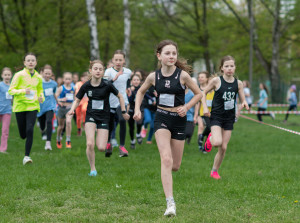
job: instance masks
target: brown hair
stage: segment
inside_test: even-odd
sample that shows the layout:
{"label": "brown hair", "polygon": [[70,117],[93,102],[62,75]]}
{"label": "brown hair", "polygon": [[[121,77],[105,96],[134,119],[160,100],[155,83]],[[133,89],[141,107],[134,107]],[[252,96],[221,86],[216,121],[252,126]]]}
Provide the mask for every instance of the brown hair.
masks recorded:
{"label": "brown hair", "polygon": [[43,65],[45,66],[40,69],[41,73],[42,72],[46,69],[50,69],[52,72],[52,68],[51,65],[47,64],[45,65]]}
{"label": "brown hair", "polygon": [[[27,52],[23,58],[23,61],[25,61],[26,57],[29,55],[34,56],[36,59],[37,61],[37,56],[33,53],[32,52],[28,52],[28,54]],[[24,65],[17,67],[15,67],[15,69],[17,72],[23,69],[24,69]]]}
{"label": "brown hair", "polygon": [[198,73],[198,78],[200,74],[205,74],[207,79],[211,78],[210,77],[210,73],[207,71],[202,71]]}
{"label": "brown hair", "polygon": [[262,84],[264,90],[266,91],[267,95],[269,95],[268,89],[266,85],[263,83],[259,83]]}
{"label": "brown hair", "polygon": [[[193,70],[191,65],[188,65],[187,60],[183,58],[179,58],[178,56],[175,66],[185,71],[190,74]],[[157,45],[156,50],[156,54],[161,54],[163,48],[168,45],[174,45],[176,49],[178,54],[178,48],[177,43],[171,40],[163,40]],[[161,66],[160,60],[158,63],[158,67],[161,68],[162,64]]]}
{"label": "brown hair", "polygon": [[246,85],[246,87],[250,88],[251,86],[250,87],[250,82],[248,80],[244,80],[244,81]]}
{"label": "brown hair", "polygon": [[219,68],[219,70],[222,74],[223,72],[221,69],[226,61],[233,60],[235,63],[235,59],[231,56],[229,55],[225,55],[227,56],[224,56],[221,60]]}
{"label": "brown hair", "polygon": [[3,74],[3,72],[7,70],[11,72],[12,74],[12,70],[8,67],[4,67],[2,70],[1,74]]}
{"label": "brown hair", "polygon": [[[89,69],[91,70],[94,65],[94,64],[98,63],[102,65],[103,67],[103,69],[105,69],[104,64],[101,60],[92,60],[94,61],[90,61]],[[92,76],[89,72],[88,75],[88,80],[91,80]]]}
{"label": "brown hair", "polygon": [[123,55],[123,56],[125,60],[125,53],[121,50],[119,49],[115,51],[113,55],[114,58],[114,55],[119,54]]}

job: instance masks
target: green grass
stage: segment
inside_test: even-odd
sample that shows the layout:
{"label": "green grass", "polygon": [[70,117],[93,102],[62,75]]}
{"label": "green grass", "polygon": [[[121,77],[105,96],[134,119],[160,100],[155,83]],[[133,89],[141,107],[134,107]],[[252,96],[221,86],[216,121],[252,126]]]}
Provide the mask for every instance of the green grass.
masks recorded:
{"label": "green grass", "polygon": [[[24,141],[19,138],[16,122],[13,117],[10,130],[8,154],[0,154],[0,222],[273,222],[299,222],[300,216],[300,177],[299,173],[300,153],[299,146],[300,136],[289,133],[267,126],[255,123],[241,118],[235,126],[225,159],[219,171],[222,179],[217,181],[209,177],[216,149],[205,156],[198,152],[196,141],[196,130],[191,145],[186,145],[180,171],[173,174],[174,182],[174,195],[177,206],[177,217],[169,219],[163,216],[166,205],[160,178],[160,160],[156,145],[138,145],[136,150],[130,150],[129,158],[119,158],[116,149],[111,158],[105,158],[103,153],[96,151],[96,165],[98,172],[98,176],[94,178],[88,177],[89,167],[85,152],[85,137],[76,137],[74,128],[72,140],[73,147],[71,151],[56,149],[53,141],[53,152],[46,152],[39,131],[35,128],[35,138],[31,155],[34,163],[23,167],[22,162],[24,154]],[[274,122],[268,117],[263,117],[265,122],[300,131],[299,122],[299,116],[291,115],[287,124],[282,124],[283,115],[278,115]]]}

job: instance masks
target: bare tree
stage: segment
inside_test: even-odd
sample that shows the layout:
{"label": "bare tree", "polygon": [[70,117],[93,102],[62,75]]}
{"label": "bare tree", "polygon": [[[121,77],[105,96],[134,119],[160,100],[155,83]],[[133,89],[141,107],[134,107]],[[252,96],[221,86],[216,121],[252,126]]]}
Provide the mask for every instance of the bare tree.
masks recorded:
{"label": "bare tree", "polygon": [[98,59],[100,59],[99,44],[98,40],[97,25],[97,20],[95,7],[94,0],[86,0],[86,4],[88,16],[88,22],[90,30],[90,54],[91,60]]}
{"label": "bare tree", "polygon": [[[288,23],[284,26],[282,26],[282,20],[281,22],[280,12],[281,0],[276,0],[275,4],[275,8],[274,12],[264,0],[260,0],[261,4],[262,3],[273,18],[272,37],[272,55],[270,59],[264,56],[257,42],[257,38],[254,38],[253,47],[256,57],[262,66],[268,74],[271,82],[272,102],[283,102],[283,97],[282,90],[280,86],[280,75],[278,66],[279,62],[279,42],[280,38],[285,31]],[[236,11],[228,2],[227,0],[223,0],[223,1],[234,15],[243,28],[246,32],[250,33],[250,30],[247,25],[243,21]],[[255,20],[253,16],[253,26],[255,26]]]}
{"label": "bare tree", "polygon": [[123,0],[124,14],[124,38],[123,51],[125,52],[126,56],[126,66],[129,66],[130,62],[130,41],[131,25],[130,14],[128,0]]}

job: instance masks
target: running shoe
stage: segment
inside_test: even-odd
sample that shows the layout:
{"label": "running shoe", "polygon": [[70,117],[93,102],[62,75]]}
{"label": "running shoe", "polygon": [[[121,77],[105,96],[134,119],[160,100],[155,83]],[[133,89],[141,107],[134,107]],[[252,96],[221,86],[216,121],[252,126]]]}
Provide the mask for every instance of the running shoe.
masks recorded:
{"label": "running shoe", "polygon": [[112,155],[112,151],[113,149],[111,143],[107,143],[106,149],[105,152],[105,157],[110,157]]}
{"label": "running shoe", "polygon": [[270,112],[270,115],[273,120],[275,119],[275,113],[274,112]]}
{"label": "running shoe", "polygon": [[147,129],[143,128],[141,132],[141,137],[144,138],[145,138],[147,133]]}
{"label": "running shoe", "polygon": [[167,217],[176,216],[176,206],[174,202],[170,202],[167,206],[167,208],[164,214],[164,216],[169,216]]}
{"label": "running shoe", "polygon": [[212,148],[212,145],[210,141],[211,136],[211,132],[208,136],[204,146],[204,148],[206,152],[210,152]]}
{"label": "running shoe", "polygon": [[152,141],[146,141],[146,144],[152,144]]}
{"label": "running shoe", "polygon": [[130,147],[131,149],[135,149],[136,147],[135,148],[135,143],[131,143]]}
{"label": "running shoe", "polygon": [[56,144],[57,148],[60,149],[62,148],[62,145],[60,141],[57,141]]}
{"label": "running shoe", "polygon": [[119,146],[119,153],[120,151],[119,157],[127,157],[128,156],[128,152],[125,148],[124,146]]}
{"label": "running shoe", "polygon": [[217,173],[219,172],[211,171],[211,175],[210,176],[215,179],[219,180],[221,178],[219,174]]}
{"label": "running shoe", "polygon": [[25,156],[23,160],[23,165],[25,165],[29,163],[32,163],[33,162],[31,158],[29,156]]}
{"label": "running shoe", "polygon": [[112,147],[118,147],[118,144],[116,139],[114,137],[112,140],[111,138],[111,143]]}
{"label": "running shoe", "polygon": [[137,136],[137,142],[138,144],[142,144],[143,139],[140,135],[138,138]]}
{"label": "running shoe", "polygon": [[97,176],[97,171],[95,170],[93,171],[92,171],[87,175],[93,177]]}
{"label": "running shoe", "polygon": [[50,141],[46,141],[45,148],[45,150],[50,150],[51,151],[52,150],[51,143]]}
{"label": "running shoe", "polygon": [[67,148],[71,149],[72,148],[71,143],[71,141],[66,141],[66,148]]}

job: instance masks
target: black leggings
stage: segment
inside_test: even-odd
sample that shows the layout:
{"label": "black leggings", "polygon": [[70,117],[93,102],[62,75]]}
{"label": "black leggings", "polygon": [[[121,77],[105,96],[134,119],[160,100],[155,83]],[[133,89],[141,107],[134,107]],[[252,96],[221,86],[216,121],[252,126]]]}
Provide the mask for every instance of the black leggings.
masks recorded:
{"label": "black leggings", "polygon": [[[42,132],[45,132],[46,129],[47,138],[47,141],[51,141],[52,131],[52,124],[53,114],[54,114],[52,110],[48,111],[38,118],[38,120],[40,124],[40,128]],[[47,130],[46,128],[47,126]]]}
{"label": "black leggings", "polygon": [[[129,127],[129,131],[131,140],[134,140],[134,132],[135,126],[134,126],[135,124],[135,120],[133,118],[134,113],[133,111],[129,111],[130,119],[128,121]],[[143,118],[140,118],[142,119],[136,122],[137,128],[137,133],[139,134],[141,131],[143,123]]]}
{"label": "black leggings", "polygon": [[120,106],[117,109],[111,108],[110,116],[109,129],[109,134],[108,141],[109,143],[111,139],[111,135],[114,127],[115,117],[116,116],[118,117],[120,129],[119,128],[120,146],[124,146],[125,145],[126,131],[126,120],[123,118]]}
{"label": "black leggings", "polygon": [[23,140],[24,139],[26,138],[25,149],[25,156],[29,156],[31,149],[33,141],[33,137],[34,127],[36,120],[37,114],[37,110],[33,110],[35,111],[16,112],[16,118],[20,136]]}
{"label": "black leggings", "polygon": [[[257,114],[258,120],[262,122],[262,116],[272,116],[269,114]],[[258,111],[266,111],[266,108],[260,108],[259,106]]]}
{"label": "black leggings", "polygon": [[[288,109],[288,111],[295,110],[293,111],[297,111],[297,105],[290,105]],[[287,113],[285,117],[285,121],[287,121],[289,114]]]}

